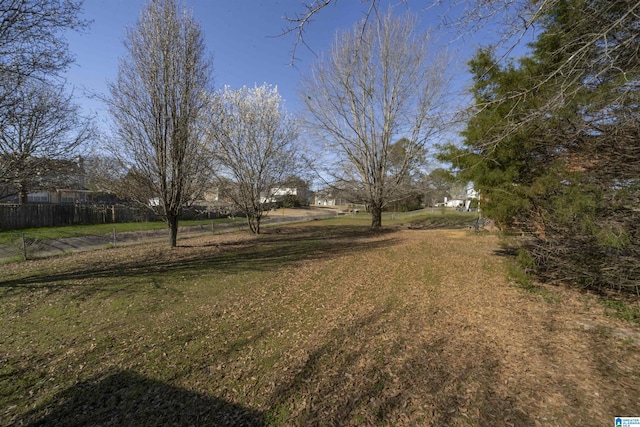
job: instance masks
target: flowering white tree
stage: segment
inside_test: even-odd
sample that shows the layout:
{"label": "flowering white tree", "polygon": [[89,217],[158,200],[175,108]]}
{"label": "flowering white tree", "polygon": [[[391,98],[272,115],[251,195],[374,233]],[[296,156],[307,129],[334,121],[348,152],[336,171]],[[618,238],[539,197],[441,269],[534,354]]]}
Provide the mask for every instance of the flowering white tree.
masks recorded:
{"label": "flowering white tree", "polygon": [[298,134],[295,121],[283,108],[283,101],[276,87],[265,84],[252,88],[243,87],[239,90],[233,90],[227,87],[213,96],[211,120],[209,125],[210,145],[214,164],[213,173],[217,180],[220,194],[229,199],[241,210],[245,213],[250,230],[257,235],[260,231],[260,223],[265,213],[265,201],[268,201],[281,183],[284,176],[294,174],[296,167],[296,148],[295,144]]}

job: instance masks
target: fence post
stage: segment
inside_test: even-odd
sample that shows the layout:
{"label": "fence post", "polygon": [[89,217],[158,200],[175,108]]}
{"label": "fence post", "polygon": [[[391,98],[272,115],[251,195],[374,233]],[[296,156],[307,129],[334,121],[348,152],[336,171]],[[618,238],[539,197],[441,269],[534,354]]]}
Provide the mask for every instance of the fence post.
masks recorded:
{"label": "fence post", "polygon": [[113,246],[116,247],[116,230],[115,225],[112,230],[113,230],[112,234],[113,238]]}
{"label": "fence post", "polygon": [[23,260],[26,261],[27,261],[27,248],[26,244],[25,233],[21,233],[22,246],[23,250]]}

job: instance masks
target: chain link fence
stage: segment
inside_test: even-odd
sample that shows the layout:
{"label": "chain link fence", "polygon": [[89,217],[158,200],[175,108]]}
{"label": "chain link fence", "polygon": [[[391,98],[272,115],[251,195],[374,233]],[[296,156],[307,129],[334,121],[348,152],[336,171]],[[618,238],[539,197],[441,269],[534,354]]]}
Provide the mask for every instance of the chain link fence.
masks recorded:
{"label": "chain link fence", "polygon": [[[58,255],[66,253],[107,248],[146,242],[169,240],[169,230],[165,228],[148,230],[124,231],[122,225],[115,224],[105,233],[105,227],[94,228],[82,226],[82,235],[78,235],[77,230],[72,230],[67,233],[57,231],[54,238],[49,230],[20,232],[20,231],[0,233],[0,262],[27,260]],[[236,217],[232,220],[225,222],[213,221],[196,225],[185,226],[179,227],[178,238],[185,238],[238,230],[247,228],[246,221],[243,217]],[[334,212],[329,214],[300,217],[278,216],[270,216],[265,218],[265,225],[286,222],[308,221],[314,219],[336,216]]]}

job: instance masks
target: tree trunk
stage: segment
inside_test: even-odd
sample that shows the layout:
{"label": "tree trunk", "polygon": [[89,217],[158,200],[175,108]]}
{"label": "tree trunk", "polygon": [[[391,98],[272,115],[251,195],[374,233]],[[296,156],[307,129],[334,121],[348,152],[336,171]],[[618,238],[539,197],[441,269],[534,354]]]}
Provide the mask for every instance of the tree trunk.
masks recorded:
{"label": "tree trunk", "polygon": [[254,234],[259,234],[260,232],[260,219],[252,216],[247,215],[247,222],[251,232]]}
{"label": "tree trunk", "polygon": [[28,204],[28,194],[26,191],[22,191],[22,189],[19,193],[19,202],[21,205]]}
{"label": "tree trunk", "polygon": [[371,208],[371,215],[372,219],[371,228],[375,230],[379,230],[382,226],[382,207],[377,205],[372,205]]}
{"label": "tree trunk", "polygon": [[20,184],[19,193],[18,191],[19,204],[28,204],[28,190],[26,184]]}
{"label": "tree trunk", "polygon": [[176,215],[172,215],[167,217],[167,220],[170,232],[170,238],[169,243],[172,248],[177,246],[177,242],[178,222],[178,216]]}

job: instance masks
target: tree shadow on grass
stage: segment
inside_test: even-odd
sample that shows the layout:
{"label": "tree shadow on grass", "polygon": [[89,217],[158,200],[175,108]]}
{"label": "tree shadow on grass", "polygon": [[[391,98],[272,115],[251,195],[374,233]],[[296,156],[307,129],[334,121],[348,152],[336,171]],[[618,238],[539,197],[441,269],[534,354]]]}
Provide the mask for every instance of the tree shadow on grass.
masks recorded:
{"label": "tree shadow on grass", "polygon": [[[275,229],[254,238],[247,238],[245,234],[240,239],[217,243],[214,236],[210,242],[194,247],[188,246],[171,249],[167,248],[163,253],[152,253],[141,250],[139,258],[115,262],[109,265],[86,262],[78,268],[64,271],[59,273],[43,272],[17,279],[0,280],[0,288],[5,288],[5,296],[20,291],[45,288],[49,290],[68,289],[77,286],[89,292],[103,291],[115,285],[109,284],[100,284],[100,279],[127,278],[148,278],[153,281],[153,277],[161,277],[167,275],[201,275],[206,272],[234,274],[250,271],[273,271],[300,262],[334,257],[349,253],[374,250],[395,244],[397,240],[392,237],[392,230],[373,232],[367,227],[347,226],[334,226],[304,227],[298,226]],[[118,291],[122,291],[122,282],[118,282]]]}
{"label": "tree shadow on grass", "polygon": [[166,383],[150,379],[131,371],[120,371],[110,375],[79,383],[72,387],[59,393],[53,400],[29,412],[20,420],[16,420],[16,425],[41,426],[189,426],[264,426],[263,413],[213,397],[175,387]]}
{"label": "tree shadow on grass", "polygon": [[468,229],[473,227],[477,220],[477,216],[457,215],[444,215],[442,216],[430,216],[409,222],[408,229],[418,230],[443,229]]}
{"label": "tree shadow on grass", "polygon": [[425,425],[436,426],[459,425],[502,426],[512,425],[533,426],[535,422],[508,396],[500,396],[496,386],[500,363],[490,345],[479,342],[471,344],[457,342],[456,337],[442,331],[437,332],[430,340],[419,339],[411,331],[391,338],[388,333],[387,323],[397,310],[387,307],[377,309],[348,325],[332,330],[320,346],[278,386],[274,393],[265,419],[275,424],[315,426],[326,425]]}

